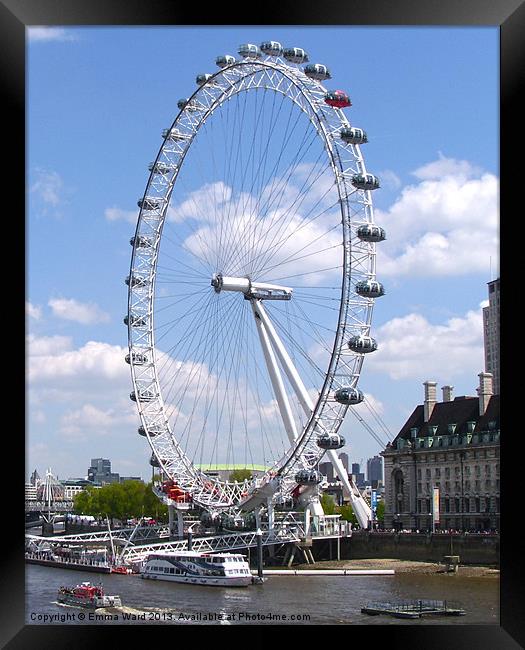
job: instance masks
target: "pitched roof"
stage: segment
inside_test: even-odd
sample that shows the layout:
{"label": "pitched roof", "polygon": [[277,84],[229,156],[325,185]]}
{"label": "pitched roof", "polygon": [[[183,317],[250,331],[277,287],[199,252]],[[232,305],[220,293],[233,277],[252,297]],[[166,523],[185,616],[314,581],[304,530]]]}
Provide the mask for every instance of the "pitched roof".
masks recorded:
{"label": "pitched roof", "polygon": [[[451,423],[456,425],[454,433],[459,434],[467,433],[467,422],[475,422],[474,433],[481,431],[487,431],[489,427],[489,422],[495,422],[494,428],[499,430],[500,422],[500,414],[499,395],[492,395],[484,415],[479,415],[479,399],[475,397],[457,397],[452,401],[436,403],[428,422],[424,422],[424,405],[418,405],[400,430],[396,438],[411,439],[411,429],[417,428],[417,437],[451,435],[448,427]],[[431,427],[438,427],[434,431]]]}

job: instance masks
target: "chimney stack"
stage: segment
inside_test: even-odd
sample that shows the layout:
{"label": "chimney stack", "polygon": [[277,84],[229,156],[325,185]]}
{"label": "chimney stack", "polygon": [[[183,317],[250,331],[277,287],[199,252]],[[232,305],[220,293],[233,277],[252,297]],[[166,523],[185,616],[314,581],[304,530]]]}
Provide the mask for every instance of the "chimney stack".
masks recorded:
{"label": "chimney stack", "polygon": [[434,408],[437,401],[436,394],[436,390],[437,382],[428,380],[423,384],[425,387],[424,416],[424,421],[428,422],[432,414]]}
{"label": "chimney stack", "polygon": [[446,385],[442,387],[443,398],[443,402],[448,402],[452,401],[452,392],[454,387],[450,385]]}
{"label": "chimney stack", "polygon": [[480,380],[479,387],[477,391],[479,399],[479,414],[482,415],[484,414],[486,410],[491,397],[493,394],[493,374],[485,372],[480,372],[478,376]]}

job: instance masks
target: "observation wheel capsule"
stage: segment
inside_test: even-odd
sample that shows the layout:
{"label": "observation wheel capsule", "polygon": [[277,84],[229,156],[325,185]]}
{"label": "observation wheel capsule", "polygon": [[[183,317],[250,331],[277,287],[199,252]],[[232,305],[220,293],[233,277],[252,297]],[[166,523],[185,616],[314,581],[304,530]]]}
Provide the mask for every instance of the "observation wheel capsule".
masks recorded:
{"label": "observation wheel capsule", "polygon": [[385,292],[383,285],[379,282],[375,280],[368,279],[363,281],[358,282],[355,287],[356,293],[364,297],[373,298],[377,298],[383,296]]}
{"label": "observation wheel capsule", "polygon": [[301,470],[295,474],[295,481],[300,485],[316,485],[322,482],[323,478],[321,473],[316,470],[308,470],[304,469],[306,470]]}
{"label": "observation wheel capsule", "polygon": [[326,65],[316,63],[314,64],[309,64],[305,66],[304,71],[305,75],[310,78],[319,81],[327,80],[331,78],[331,74],[329,70]]}
{"label": "observation wheel capsule", "polygon": [[149,283],[149,279],[139,275],[128,275],[125,279],[125,283],[127,286],[138,287],[146,287]]}
{"label": "observation wheel capsule", "polygon": [[133,352],[130,356],[129,352],[125,357],[126,364],[131,364],[131,360],[136,365],[145,365],[148,361],[148,357],[144,354],[136,352]]}
{"label": "observation wheel capsule", "polygon": [[209,73],[203,73],[196,76],[196,84],[200,86],[204,85],[206,83],[211,79],[213,75]]}
{"label": "observation wheel capsule", "polygon": [[216,58],[216,65],[221,69],[233,64],[237,61],[236,60],[233,56],[229,55],[221,55]]}
{"label": "observation wheel capsule", "polygon": [[161,161],[157,161],[157,162],[149,164],[148,169],[152,173],[165,175],[175,171],[176,167],[168,164]]}
{"label": "observation wheel capsule", "polygon": [[284,49],[283,54],[284,58],[288,61],[292,63],[296,63],[298,64],[308,62],[308,55],[304,49],[296,47],[291,47],[293,48],[288,48]]}
{"label": "observation wheel capsule", "polygon": [[283,47],[280,42],[272,41],[266,41],[261,44],[260,49],[266,56],[276,57],[280,56],[283,52]]}
{"label": "observation wheel capsule", "polygon": [[345,108],[351,106],[351,101],[348,95],[344,91],[338,90],[330,91],[325,94],[324,100],[326,104],[335,108]]}
{"label": "observation wheel capsule", "polygon": [[123,319],[124,324],[128,326],[135,327],[145,327],[147,324],[147,319],[141,316],[131,314],[131,319],[127,314]]}
{"label": "observation wheel capsule", "polygon": [[363,129],[355,127],[343,127],[340,132],[340,136],[342,140],[346,143],[353,144],[363,144],[368,143],[368,140],[366,132]]}
{"label": "observation wheel capsule", "polygon": [[159,200],[153,197],[145,197],[138,200],[137,205],[142,209],[148,211],[159,209],[161,204]]}
{"label": "observation wheel capsule", "polygon": [[368,174],[357,174],[353,175],[351,181],[353,186],[358,189],[367,190],[374,190],[380,188],[380,182],[378,178],[372,174],[366,173]]}
{"label": "observation wheel capsule", "polygon": [[335,392],[334,397],[337,402],[346,405],[355,405],[361,403],[364,399],[364,395],[361,390],[353,387],[342,387]]}
{"label": "observation wheel capsule", "polygon": [[262,55],[262,53],[258,46],[253,44],[243,44],[239,46],[238,53],[244,58],[255,58],[259,59]]}
{"label": "observation wheel capsule", "polygon": [[130,245],[137,248],[150,248],[153,244],[153,240],[150,238],[145,236],[139,235],[140,236],[135,236],[130,239]]}
{"label": "observation wheel capsule", "polygon": [[373,224],[365,224],[360,226],[357,230],[357,235],[360,240],[367,242],[380,242],[386,240],[386,234],[385,230],[381,227],[377,225]]}
{"label": "observation wheel capsule", "polygon": [[366,354],[377,350],[378,346],[376,340],[370,336],[362,335],[358,335],[350,338],[348,342],[348,347],[353,351],[357,353],[362,353]]}
{"label": "observation wheel capsule", "polygon": [[[151,428],[147,430],[150,436],[150,437],[154,437],[158,435],[163,432],[161,430],[151,429]],[[147,436],[145,428],[142,425],[138,427],[138,432],[140,436],[146,437]]]}
{"label": "observation wheel capsule", "polygon": [[154,400],[158,396],[154,391],[146,389],[142,389],[144,390],[138,391],[138,395],[134,390],[130,394],[130,399],[135,402],[149,402]]}
{"label": "observation wheel capsule", "polygon": [[338,449],[342,448],[345,444],[345,438],[338,434],[329,434],[325,433],[318,438],[316,442],[318,446],[322,449],[330,450],[333,449]]}

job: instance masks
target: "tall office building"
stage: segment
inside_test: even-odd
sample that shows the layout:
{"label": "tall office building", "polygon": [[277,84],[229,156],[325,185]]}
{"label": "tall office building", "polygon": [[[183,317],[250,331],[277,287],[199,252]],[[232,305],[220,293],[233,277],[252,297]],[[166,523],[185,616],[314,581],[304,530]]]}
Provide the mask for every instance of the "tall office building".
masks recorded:
{"label": "tall office building", "polygon": [[484,341],[485,363],[485,371],[492,374],[493,378],[493,388],[494,394],[500,394],[500,278],[488,283],[489,306],[483,308]]}
{"label": "tall office building", "polygon": [[109,459],[97,458],[91,460],[91,465],[88,470],[88,475],[87,479],[95,484],[100,485],[106,483],[118,483],[120,478],[118,473],[111,473],[111,462]]}
{"label": "tall office building", "polygon": [[348,474],[349,464],[348,453],[342,452],[343,453],[339,454],[339,458],[345,469]]}
{"label": "tall office building", "polygon": [[383,481],[383,458],[380,456],[375,456],[367,460],[367,480],[371,483],[374,481]]}
{"label": "tall office building", "polygon": [[319,470],[321,474],[327,477],[327,481],[329,482],[333,482],[334,480],[334,470],[333,466],[331,462],[327,461],[328,462],[320,463],[319,466]]}

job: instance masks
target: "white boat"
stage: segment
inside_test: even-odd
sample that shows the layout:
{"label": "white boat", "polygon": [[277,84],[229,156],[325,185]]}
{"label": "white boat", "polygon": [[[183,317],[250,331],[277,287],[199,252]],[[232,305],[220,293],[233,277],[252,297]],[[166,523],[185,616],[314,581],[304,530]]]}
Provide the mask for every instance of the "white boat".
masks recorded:
{"label": "white boat", "polygon": [[141,568],[141,577],[145,579],[162,580],[199,585],[246,587],[254,582],[248,563],[244,555],[233,553],[220,553],[216,554],[188,551],[160,551],[148,556]]}

